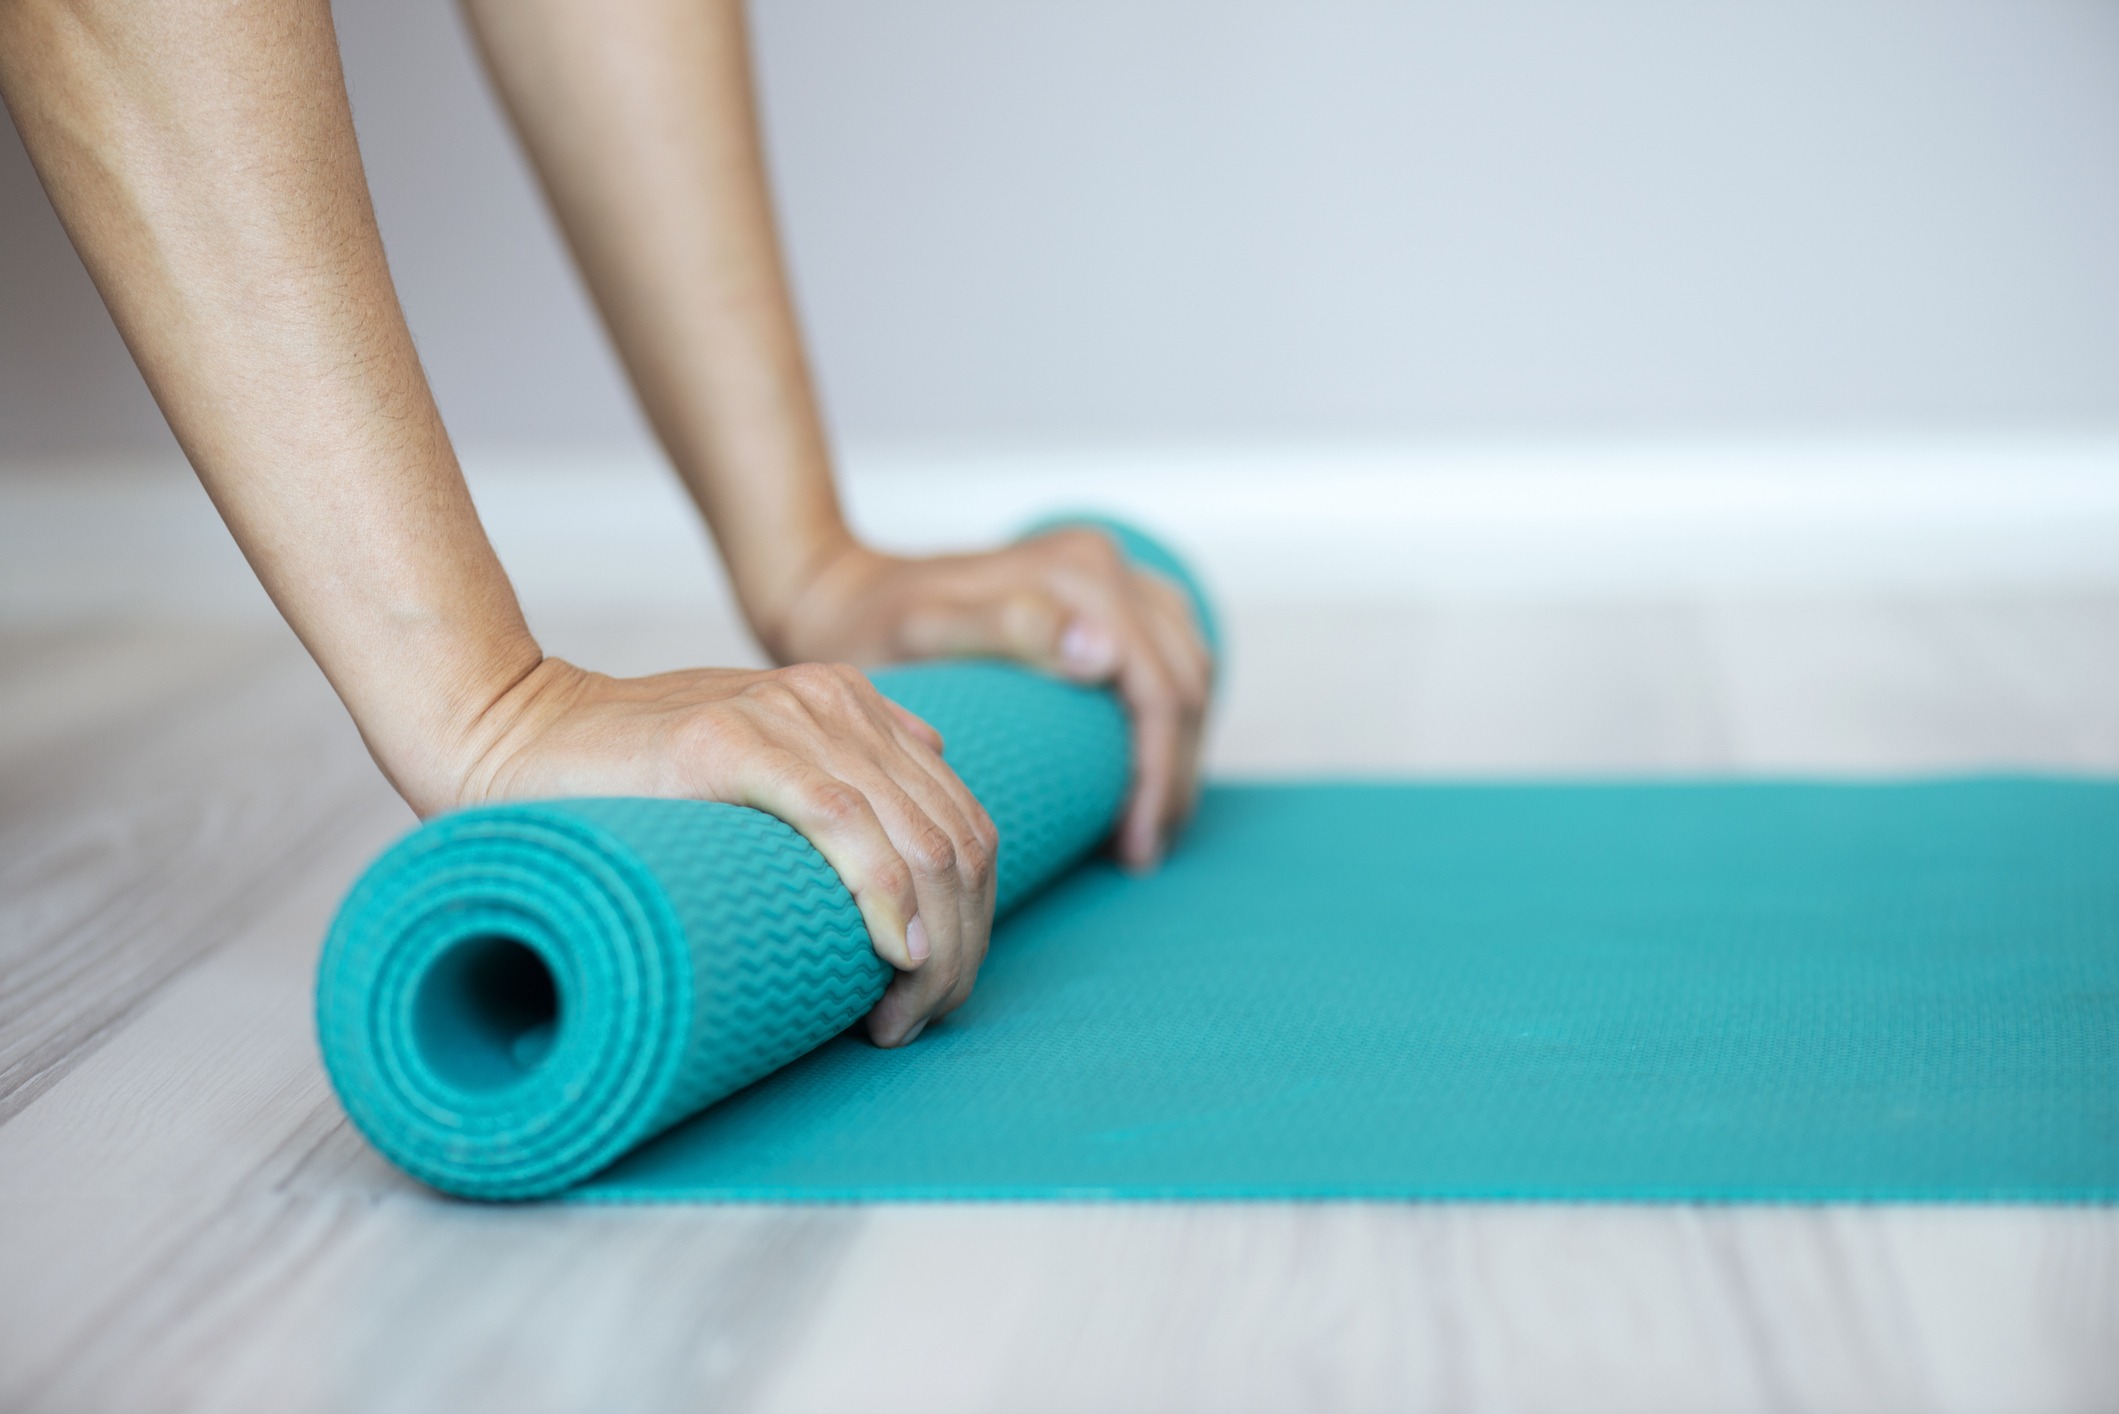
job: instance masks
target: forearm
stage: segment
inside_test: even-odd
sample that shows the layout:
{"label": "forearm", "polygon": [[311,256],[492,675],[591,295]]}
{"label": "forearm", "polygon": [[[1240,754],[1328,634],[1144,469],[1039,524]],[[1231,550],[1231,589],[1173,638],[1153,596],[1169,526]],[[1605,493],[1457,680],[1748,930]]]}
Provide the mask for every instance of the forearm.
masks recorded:
{"label": "forearm", "polygon": [[777,240],[759,142],[742,4],[730,0],[463,0],[491,72],[527,146],[656,432],[710,522],[746,613],[771,648],[790,598],[849,542]]}
{"label": "forearm", "polygon": [[418,809],[442,808],[487,707],[540,658],[469,500],[396,301],[363,180],[325,0],[137,5],[91,0],[0,0],[0,85],[48,191],[177,437],[264,584],[339,691],[387,773]]}
{"label": "forearm", "polygon": [[1190,610],[1173,586],[1132,570],[1102,536],[1058,536],[987,555],[922,561],[874,554],[849,535],[833,489],[830,460],[777,243],[760,148],[741,0],[462,0],[494,75],[659,437],[709,520],[752,628],[776,659],[870,663],[941,655],[996,654],[1120,689],[1136,724],[1136,781],[1119,838],[1122,859],[1150,865],[1192,806],[1211,665]]}

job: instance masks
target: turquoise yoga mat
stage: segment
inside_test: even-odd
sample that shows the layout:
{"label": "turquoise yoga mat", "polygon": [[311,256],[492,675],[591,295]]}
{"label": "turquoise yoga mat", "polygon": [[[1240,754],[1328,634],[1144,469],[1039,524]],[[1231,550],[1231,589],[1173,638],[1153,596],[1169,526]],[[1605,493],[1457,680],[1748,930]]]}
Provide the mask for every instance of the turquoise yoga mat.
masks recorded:
{"label": "turquoise yoga mat", "polygon": [[[891,970],[875,956],[851,897],[809,842],[779,820],[750,809],[690,800],[559,800],[465,811],[425,824],[387,851],[358,881],[334,919],[318,966],[317,1023],[325,1067],[352,1121],[390,1160],[435,1187],[469,1197],[522,1198],[554,1194],[588,1178],[642,1142],[813,1049],[858,1020],[882,994]],[[1114,822],[1131,775],[1126,717],[1113,695],[995,662],[946,662],[875,674],[877,686],[943,732],[950,762],[999,827],[997,909],[1004,914],[1093,851]],[[1218,648],[1216,618],[1194,579],[1164,546],[1133,528],[1097,517],[1069,516],[1044,523],[1100,527],[1138,564],[1172,577],[1187,592],[1204,635]]]}
{"label": "turquoise yoga mat", "polygon": [[[975,662],[879,673],[878,685],[943,730],[951,760],[1000,825],[1003,922],[971,1003],[912,1047],[885,1053],[845,1034],[886,983],[845,890],[799,835],[758,812],[688,801],[563,801],[463,812],[415,830],[363,875],[335,920],[320,967],[317,1020],[326,1065],[353,1122],[392,1160],[435,1187],[471,1197],[651,1201],[1009,1198],[1443,1198],[2109,1201],[2119,1196],[2119,786],[2026,778],[1893,785],[1727,784],[1645,786],[1227,785],[1210,790],[1186,842],[1158,875],[1131,879],[1090,858],[1126,785],[1126,724],[1108,695]],[[1176,569],[1151,543],[1125,536],[1136,556]]]}
{"label": "turquoise yoga mat", "polygon": [[840,1038],[623,1160],[577,1195],[603,1201],[1108,1198],[1163,1199],[1383,1198],[1675,1201],[2111,1201],[2119,1196],[2119,786],[2046,780],[1977,780],[1897,785],[1757,784],[1539,786],[1265,783],[1211,788],[1186,842],[1157,876],[1136,879],[1092,863],[1006,921],[967,1008],[900,1053]]}

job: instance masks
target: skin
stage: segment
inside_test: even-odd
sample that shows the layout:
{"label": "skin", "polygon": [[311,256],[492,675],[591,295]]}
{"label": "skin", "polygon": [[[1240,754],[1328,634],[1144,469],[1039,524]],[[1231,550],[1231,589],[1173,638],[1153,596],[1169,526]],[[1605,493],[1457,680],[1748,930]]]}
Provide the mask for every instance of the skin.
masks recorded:
{"label": "skin", "polygon": [[749,622],[782,668],[761,672],[709,668],[616,680],[542,653],[478,521],[391,284],[360,163],[327,0],[0,0],[0,88],[53,202],[188,458],[273,599],[333,684],[386,776],[421,816],[486,802],[569,794],[672,795],[750,805],[781,817],[813,841],[846,882],[896,980],[868,1021],[879,1045],[903,1044],[967,996],[987,946],[998,841],[989,818],[942,759],[940,737],[846,666],[952,654],[998,654],[1119,688],[1136,721],[1136,779],[1115,839],[1122,860],[1149,868],[1190,810],[1211,667],[1180,593],[1163,579],[1129,569],[1101,535],[1064,531],[987,554],[908,560],[866,548],[847,530],[772,223],[739,0],[466,0],[472,28],[659,437],[712,528]]}

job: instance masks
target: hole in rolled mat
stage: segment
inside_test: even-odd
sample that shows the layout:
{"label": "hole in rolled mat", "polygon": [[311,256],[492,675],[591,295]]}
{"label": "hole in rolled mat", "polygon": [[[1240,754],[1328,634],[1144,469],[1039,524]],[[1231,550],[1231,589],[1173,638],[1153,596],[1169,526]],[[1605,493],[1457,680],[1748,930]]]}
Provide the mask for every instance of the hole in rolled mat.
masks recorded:
{"label": "hole in rolled mat", "polygon": [[500,936],[478,936],[453,944],[438,956],[420,981],[414,1009],[414,1042],[436,1077],[463,1090],[494,1091],[524,1080],[549,1055],[557,1036],[560,1019],[559,993],[550,967],[536,951],[518,940]]}

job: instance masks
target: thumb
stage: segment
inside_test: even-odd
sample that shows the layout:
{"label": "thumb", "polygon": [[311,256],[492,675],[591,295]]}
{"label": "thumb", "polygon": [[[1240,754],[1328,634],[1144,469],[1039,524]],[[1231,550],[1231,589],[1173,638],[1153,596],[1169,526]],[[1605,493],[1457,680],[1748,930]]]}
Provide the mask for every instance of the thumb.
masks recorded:
{"label": "thumb", "polygon": [[1102,681],[1115,673],[1119,658],[1115,636],[1043,591],[1026,589],[984,601],[924,607],[907,620],[902,630],[907,651],[918,657],[995,656],[1020,661],[1079,681]]}

